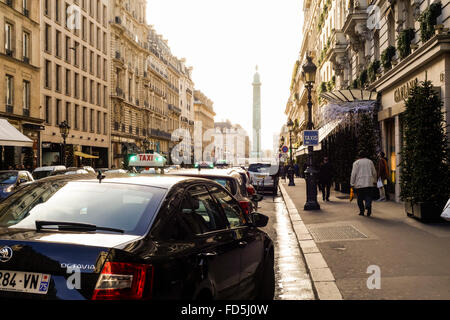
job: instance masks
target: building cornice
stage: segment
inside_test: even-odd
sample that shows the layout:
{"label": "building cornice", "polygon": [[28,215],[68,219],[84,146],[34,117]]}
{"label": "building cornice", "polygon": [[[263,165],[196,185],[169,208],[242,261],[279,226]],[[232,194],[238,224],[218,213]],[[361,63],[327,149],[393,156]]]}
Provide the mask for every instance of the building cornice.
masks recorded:
{"label": "building cornice", "polygon": [[394,85],[410,75],[415,73],[438,57],[450,52],[450,34],[445,35],[436,35],[408,56],[370,85],[369,87],[370,91],[375,89],[380,92]]}

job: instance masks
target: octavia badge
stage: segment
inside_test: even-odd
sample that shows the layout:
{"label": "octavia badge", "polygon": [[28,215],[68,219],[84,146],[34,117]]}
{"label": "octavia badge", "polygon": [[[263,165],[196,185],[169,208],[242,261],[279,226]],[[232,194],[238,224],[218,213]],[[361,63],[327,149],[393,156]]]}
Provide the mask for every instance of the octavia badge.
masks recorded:
{"label": "octavia badge", "polygon": [[9,261],[12,257],[13,255],[13,251],[10,247],[6,246],[4,246],[4,247],[0,249],[0,262],[5,262]]}

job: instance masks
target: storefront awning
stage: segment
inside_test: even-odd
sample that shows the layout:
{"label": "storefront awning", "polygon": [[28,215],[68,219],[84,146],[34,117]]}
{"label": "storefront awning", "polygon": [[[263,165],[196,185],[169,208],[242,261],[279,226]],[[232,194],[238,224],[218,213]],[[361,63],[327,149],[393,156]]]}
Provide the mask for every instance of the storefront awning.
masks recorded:
{"label": "storefront awning", "polygon": [[329,92],[324,92],[319,95],[325,99],[329,102],[339,104],[358,101],[362,102],[365,101],[377,101],[377,92],[358,89],[347,89],[343,90],[336,90]]}
{"label": "storefront awning", "polygon": [[95,156],[83,153],[83,152],[76,151],[75,150],[74,155],[77,156],[88,159],[99,159],[99,157],[97,156]]}
{"label": "storefront awning", "polygon": [[[321,142],[340,124],[341,124],[342,120],[337,120],[330,122],[325,125],[321,128],[319,130],[319,145],[314,147],[314,151],[318,151],[321,150]],[[297,156],[302,155],[307,153],[308,147],[303,145],[296,151],[295,155]]]}
{"label": "storefront awning", "polygon": [[13,126],[5,119],[0,119],[0,146],[6,146],[29,147],[33,147],[33,141],[24,135]]}

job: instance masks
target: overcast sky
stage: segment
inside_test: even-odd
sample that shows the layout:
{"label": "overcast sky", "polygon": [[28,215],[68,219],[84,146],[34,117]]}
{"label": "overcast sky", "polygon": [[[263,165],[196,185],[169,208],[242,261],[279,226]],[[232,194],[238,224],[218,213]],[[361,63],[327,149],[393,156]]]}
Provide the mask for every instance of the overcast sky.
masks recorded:
{"label": "overcast sky", "polygon": [[147,11],[147,22],[155,27],[156,31],[168,40],[172,53],[179,58],[186,57],[188,66],[193,66],[193,78],[195,89],[200,90],[214,102],[214,109],[217,114],[215,122],[228,119],[232,122],[240,124],[252,136],[252,103],[253,98],[252,83],[256,65],[258,65],[262,84],[262,149],[273,149],[273,134],[277,134],[286,120],[284,112],[288,98],[292,71],[299,52],[301,41],[301,29],[303,21],[302,10],[302,0],[229,0],[225,1],[213,0],[148,0]]}

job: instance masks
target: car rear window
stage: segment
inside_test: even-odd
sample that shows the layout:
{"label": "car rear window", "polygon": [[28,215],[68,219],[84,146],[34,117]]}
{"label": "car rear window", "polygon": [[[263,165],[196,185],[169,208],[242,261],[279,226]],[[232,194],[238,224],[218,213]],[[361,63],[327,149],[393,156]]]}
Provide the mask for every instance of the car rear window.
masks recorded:
{"label": "car rear window", "polygon": [[249,167],[248,171],[255,172],[263,172],[265,168],[269,168],[272,166],[269,164],[265,164],[259,163],[257,164],[251,164]]}
{"label": "car rear window", "polygon": [[38,172],[33,172],[32,175],[35,180],[37,180],[50,176],[50,174],[54,171],[36,171]]}
{"label": "car rear window", "polygon": [[235,195],[237,191],[236,187],[232,180],[231,179],[221,178],[214,178],[213,180],[220,184],[228,190],[231,194]]}
{"label": "car rear window", "polygon": [[0,173],[0,184],[13,184],[16,182],[17,178],[17,173],[15,172],[3,172],[5,173]]}
{"label": "car rear window", "polygon": [[124,230],[125,234],[141,235],[145,233],[167,190],[159,188],[124,184],[72,181],[48,181],[50,182],[30,184],[0,203],[0,227],[31,229],[36,229],[35,221],[46,221],[69,222],[92,224],[101,227],[106,227]]}

